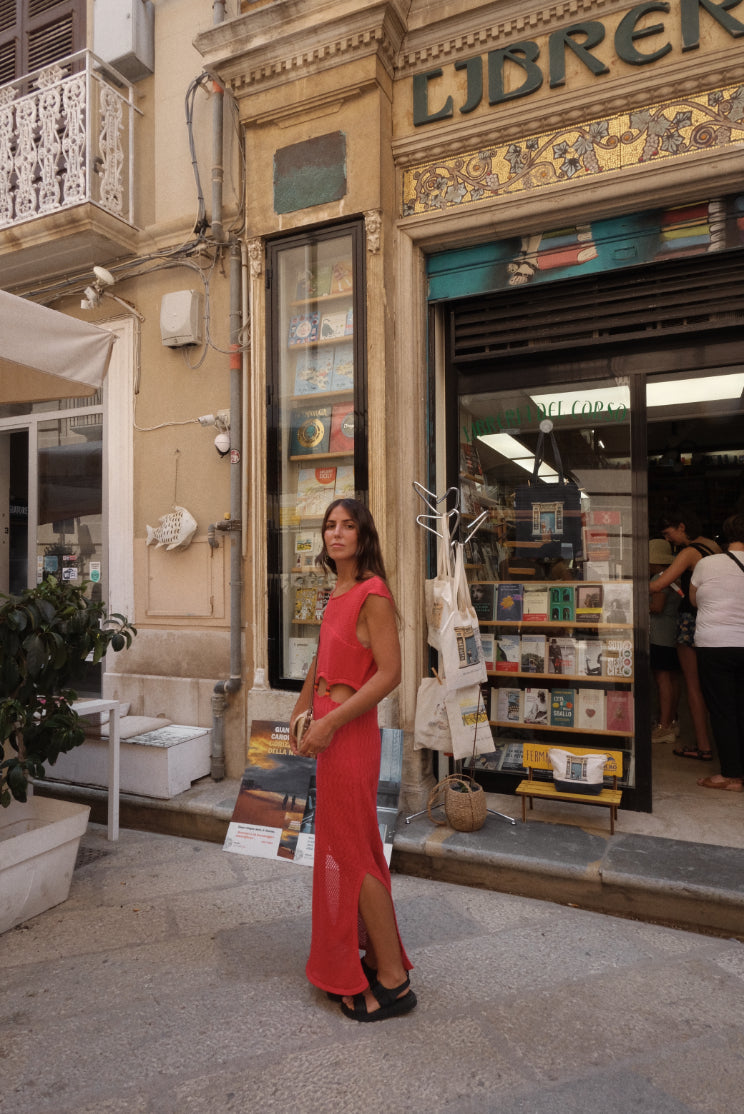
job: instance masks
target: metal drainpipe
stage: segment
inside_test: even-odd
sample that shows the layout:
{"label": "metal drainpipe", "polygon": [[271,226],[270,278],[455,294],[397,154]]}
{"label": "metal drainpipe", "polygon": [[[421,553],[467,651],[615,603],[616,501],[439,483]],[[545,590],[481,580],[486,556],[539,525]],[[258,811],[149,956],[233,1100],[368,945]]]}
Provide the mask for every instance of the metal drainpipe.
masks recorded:
{"label": "metal drainpipe", "polygon": [[242,358],[240,347],[242,293],[241,289],[242,271],[241,251],[236,241],[231,244],[230,263],[230,342],[231,346],[230,369],[230,516],[226,520],[210,525],[208,535],[211,546],[216,544],[215,531],[229,531],[231,548],[230,561],[230,677],[215,684],[212,699],[213,722],[211,756],[211,778],[221,781],[225,775],[224,746],[224,715],[228,705],[228,696],[240,690],[242,683],[242,523],[240,518],[242,501],[241,471],[242,413]]}
{"label": "metal drainpipe", "polygon": [[[212,134],[213,141],[211,178],[212,182],[212,211],[211,230],[213,238],[218,242],[222,242],[226,239],[223,227],[223,192],[224,172],[223,157],[224,107],[224,91],[219,82],[213,79],[212,84],[213,103],[212,110],[213,121]],[[213,25],[217,25],[225,20],[225,3],[221,0],[217,0],[213,5]]]}

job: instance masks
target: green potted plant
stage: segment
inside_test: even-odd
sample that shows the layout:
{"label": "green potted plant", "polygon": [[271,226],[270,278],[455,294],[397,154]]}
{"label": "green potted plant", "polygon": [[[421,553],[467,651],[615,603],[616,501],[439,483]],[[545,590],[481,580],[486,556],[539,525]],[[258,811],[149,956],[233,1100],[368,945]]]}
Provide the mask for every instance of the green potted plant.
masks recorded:
{"label": "green potted plant", "polygon": [[[0,596],[0,688],[0,910],[0,932],[67,898],[77,846],[86,826],[90,807],[31,796],[29,781],[44,774],[44,763],[54,764],[59,755],[81,744],[86,738],[79,718],[72,706],[77,697],[73,686],[84,661],[99,662],[108,649],[118,651],[129,647],[137,630],[120,614],[107,615],[104,604],[85,595],[86,584],[78,585],[48,576],[41,584],[16,596]],[[62,847],[65,852],[64,862],[58,857],[50,864],[55,883],[51,888],[39,877],[46,852]]]}

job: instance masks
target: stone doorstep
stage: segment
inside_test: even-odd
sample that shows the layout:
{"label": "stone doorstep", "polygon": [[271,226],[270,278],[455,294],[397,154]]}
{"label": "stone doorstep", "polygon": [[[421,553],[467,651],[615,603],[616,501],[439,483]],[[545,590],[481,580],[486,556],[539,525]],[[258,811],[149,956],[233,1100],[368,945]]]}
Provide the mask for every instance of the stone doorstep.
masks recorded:
{"label": "stone doorstep", "polygon": [[[120,742],[120,792],[138,796],[170,799],[188,790],[193,782],[210,773],[211,730],[206,728],[169,725],[159,729],[130,737]],[[72,784],[106,788],[108,784],[108,738],[87,738],[83,744],[60,756],[54,765],[46,765],[47,776],[51,779]]]}

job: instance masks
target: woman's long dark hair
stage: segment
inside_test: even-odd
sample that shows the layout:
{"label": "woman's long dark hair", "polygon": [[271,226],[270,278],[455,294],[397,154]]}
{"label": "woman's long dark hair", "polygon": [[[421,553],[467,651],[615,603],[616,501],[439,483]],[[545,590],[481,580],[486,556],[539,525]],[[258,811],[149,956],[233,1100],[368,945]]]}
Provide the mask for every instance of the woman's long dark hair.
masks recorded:
{"label": "woman's long dark hair", "polygon": [[315,563],[337,575],[336,563],[328,554],[325,543],[325,531],[330,514],[340,505],[356,524],[358,532],[357,567],[356,581],[367,579],[370,573],[379,577],[387,584],[387,576],[377,531],[372,515],[366,506],[356,499],[344,498],[333,501],[325,511],[322,526],[323,546]]}
{"label": "woman's long dark hair", "polygon": [[673,505],[665,508],[660,519],[661,529],[670,528],[676,528],[682,523],[688,538],[692,540],[702,535],[703,529],[702,521],[695,511],[688,507]]}

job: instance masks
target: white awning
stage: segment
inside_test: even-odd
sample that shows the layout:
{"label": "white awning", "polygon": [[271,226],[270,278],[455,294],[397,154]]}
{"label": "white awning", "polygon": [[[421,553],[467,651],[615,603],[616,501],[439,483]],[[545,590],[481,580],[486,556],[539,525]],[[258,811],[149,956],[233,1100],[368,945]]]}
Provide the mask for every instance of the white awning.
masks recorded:
{"label": "white awning", "polygon": [[108,368],[115,337],[113,333],[49,308],[0,290],[0,403],[43,401],[66,397],[90,395],[100,388]]}

